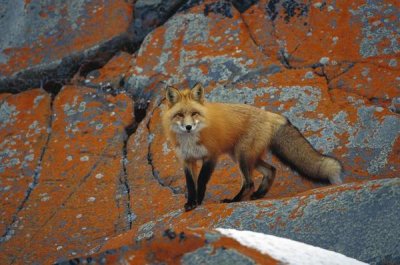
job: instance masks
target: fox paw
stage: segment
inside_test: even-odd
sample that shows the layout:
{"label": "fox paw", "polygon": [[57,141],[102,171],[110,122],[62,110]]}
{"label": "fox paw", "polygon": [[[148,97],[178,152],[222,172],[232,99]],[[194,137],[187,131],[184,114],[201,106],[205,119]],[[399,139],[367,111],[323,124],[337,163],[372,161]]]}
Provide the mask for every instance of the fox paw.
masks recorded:
{"label": "fox paw", "polygon": [[195,201],[193,202],[189,202],[185,203],[184,208],[186,212],[192,210],[197,207],[197,203]]}
{"label": "fox paw", "polygon": [[265,194],[260,194],[256,192],[255,192],[250,196],[250,200],[256,200],[261,198],[264,197]]}
{"label": "fox paw", "polygon": [[237,202],[237,200],[231,199],[224,199],[220,201],[223,203],[228,203]]}

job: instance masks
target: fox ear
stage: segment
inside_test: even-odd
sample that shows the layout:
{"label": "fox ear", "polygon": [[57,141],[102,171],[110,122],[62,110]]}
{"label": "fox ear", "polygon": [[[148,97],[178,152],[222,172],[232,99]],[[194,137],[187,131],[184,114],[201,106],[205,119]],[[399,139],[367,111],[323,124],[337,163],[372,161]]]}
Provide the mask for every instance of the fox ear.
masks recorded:
{"label": "fox ear", "polygon": [[203,86],[199,83],[197,83],[191,90],[191,92],[193,99],[201,103],[205,102],[204,101],[204,90]]}
{"label": "fox ear", "polygon": [[173,106],[175,104],[179,101],[180,101],[181,97],[179,90],[171,86],[168,86],[166,89],[166,98],[169,104],[169,106]]}

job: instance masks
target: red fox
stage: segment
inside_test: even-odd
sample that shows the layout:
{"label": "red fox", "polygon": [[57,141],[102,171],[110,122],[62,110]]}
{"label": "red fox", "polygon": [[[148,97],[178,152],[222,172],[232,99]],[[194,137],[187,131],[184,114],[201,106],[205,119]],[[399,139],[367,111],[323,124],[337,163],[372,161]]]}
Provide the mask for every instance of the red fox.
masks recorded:
{"label": "red fox", "polygon": [[[186,89],[182,91],[170,86],[166,88],[167,109],[162,115],[163,128],[169,141],[174,145],[176,154],[182,161],[185,175],[188,195],[184,209],[188,211],[201,204],[204,198],[207,183],[211,176],[220,155],[226,153],[230,155],[239,165],[242,181],[242,186],[239,192],[234,198],[222,200],[224,202],[235,202],[245,199],[255,199],[262,198],[269,190],[275,177],[275,168],[262,159],[268,148],[281,159],[296,169],[299,173],[312,178],[329,180],[333,184],[342,184],[341,175],[342,167],[338,160],[319,153],[284,116],[243,104],[210,103],[204,100],[204,90],[201,84],[197,84],[191,89]],[[254,186],[252,175],[254,168],[264,176],[256,192]],[[197,161],[203,161],[199,174],[197,174]]]}

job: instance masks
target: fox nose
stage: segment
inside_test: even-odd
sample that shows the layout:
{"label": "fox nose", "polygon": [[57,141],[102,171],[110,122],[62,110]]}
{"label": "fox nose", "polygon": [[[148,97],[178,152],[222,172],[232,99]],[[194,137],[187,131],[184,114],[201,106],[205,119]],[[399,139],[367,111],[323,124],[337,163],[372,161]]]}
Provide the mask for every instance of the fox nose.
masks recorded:
{"label": "fox nose", "polygon": [[191,125],[186,125],[186,130],[189,131],[193,128],[192,127]]}

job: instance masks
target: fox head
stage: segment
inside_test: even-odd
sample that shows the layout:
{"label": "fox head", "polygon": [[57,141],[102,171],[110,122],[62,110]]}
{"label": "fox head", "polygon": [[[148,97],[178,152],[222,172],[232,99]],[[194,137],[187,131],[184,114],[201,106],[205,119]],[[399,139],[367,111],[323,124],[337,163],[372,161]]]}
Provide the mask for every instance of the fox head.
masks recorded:
{"label": "fox head", "polygon": [[186,89],[181,91],[171,86],[167,87],[166,92],[166,97],[168,105],[168,109],[165,114],[167,119],[170,126],[169,130],[170,129],[176,133],[181,134],[196,133],[206,126],[205,117],[204,96],[204,90],[201,84],[197,84],[191,89]]}

